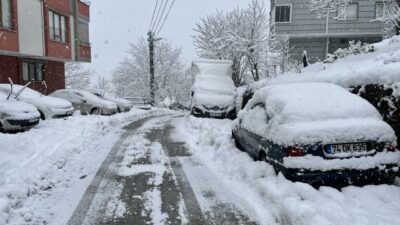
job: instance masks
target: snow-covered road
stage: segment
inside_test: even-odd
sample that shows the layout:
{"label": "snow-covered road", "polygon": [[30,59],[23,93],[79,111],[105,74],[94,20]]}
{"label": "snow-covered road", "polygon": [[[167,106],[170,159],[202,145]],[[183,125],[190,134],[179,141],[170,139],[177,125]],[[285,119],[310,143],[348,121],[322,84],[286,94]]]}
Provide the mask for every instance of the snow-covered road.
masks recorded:
{"label": "snow-covered road", "polygon": [[145,111],[133,110],[132,112],[111,117],[87,117],[75,116],[66,120],[45,121],[38,129],[15,135],[0,134],[0,224],[25,225],[40,225],[45,224],[64,225],[97,224],[101,225],[124,224],[248,224],[337,225],[400,224],[400,186],[386,185],[358,187],[349,186],[340,190],[324,186],[317,190],[307,184],[290,182],[280,175],[276,175],[272,167],[265,163],[253,161],[247,154],[238,150],[231,139],[231,120],[200,119],[164,110]]}

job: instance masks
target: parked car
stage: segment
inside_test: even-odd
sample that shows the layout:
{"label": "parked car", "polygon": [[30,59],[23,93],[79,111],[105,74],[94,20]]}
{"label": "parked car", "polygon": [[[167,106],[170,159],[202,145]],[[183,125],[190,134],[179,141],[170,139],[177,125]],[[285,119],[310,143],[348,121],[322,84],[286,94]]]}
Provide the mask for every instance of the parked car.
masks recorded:
{"label": "parked car", "polygon": [[17,101],[11,98],[7,99],[8,96],[0,92],[0,132],[10,132],[27,130],[35,126],[39,123],[40,118],[40,114],[38,110],[33,106],[27,103]]}
{"label": "parked car", "polygon": [[236,117],[235,102],[235,87],[232,78],[232,66],[233,62],[228,60],[195,60],[192,64],[192,69],[194,77],[194,83],[192,87],[192,92],[191,115],[198,117],[224,118],[235,119]]}
{"label": "parked car", "polygon": [[72,115],[74,110],[71,103],[65,100],[58,98],[43,95],[35,90],[19,85],[14,84],[11,89],[11,85],[7,84],[0,84],[0,90],[3,94],[7,95],[12,91],[11,97],[24,102],[34,105],[39,111],[41,119],[64,118]]}
{"label": "parked car", "polygon": [[83,115],[93,114],[96,115],[114,115],[117,111],[117,105],[114,103],[103,99],[87,91],[82,90],[70,89],[62,89],[54,92],[49,95],[55,97],[64,99],[70,101],[73,105],[76,110],[80,110]]}
{"label": "parked car", "polygon": [[132,107],[139,109],[145,110],[149,110],[153,107],[151,99],[147,98],[139,97],[126,97],[123,99],[130,101]]}
{"label": "parked car", "polygon": [[255,92],[254,96],[240,113],[235,123],[232,134],[238,148],[247,152],[254,158],[268,162],[279,172],[292,181],[299,181],[317,184],[376,183],[392,183],[399,169],[400,153],[397,148],[396,137],[392,128],[384,122],[376,109],[365,100],[341,87],[332,84],[314,83],[300,83],[298,84],[284,84],[268,86]]}
{"label": "parked car", "polygon": [[89,89],[91,90],[86,90],[97,96],[108,101],[110,101],[116,104],[117,106],[118,113],[124,112],[128,112],[131,110],[132,106],[131,102],[127,100],[121,98],[117,98],[109,97],[106,92],[96,89]]}

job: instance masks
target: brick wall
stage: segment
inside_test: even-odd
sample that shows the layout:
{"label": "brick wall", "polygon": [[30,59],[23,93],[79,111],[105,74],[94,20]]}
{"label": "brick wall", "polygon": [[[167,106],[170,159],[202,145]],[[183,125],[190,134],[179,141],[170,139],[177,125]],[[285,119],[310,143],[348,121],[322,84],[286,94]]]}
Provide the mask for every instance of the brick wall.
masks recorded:
{"label": "brick wall", "polygon": [[18,26],[18,15],[17,4],[17,0],[13,0],[11,1],[12,7],[12,28],[10,29],[4,29],[0,28],[0,50],[17,52],[19,51],[19,47]]}

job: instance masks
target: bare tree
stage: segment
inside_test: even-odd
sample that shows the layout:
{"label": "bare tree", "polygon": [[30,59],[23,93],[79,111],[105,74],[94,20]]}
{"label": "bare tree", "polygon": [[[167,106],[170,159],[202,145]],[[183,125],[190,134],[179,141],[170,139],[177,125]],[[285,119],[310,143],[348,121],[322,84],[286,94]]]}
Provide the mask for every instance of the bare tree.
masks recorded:
{"label": "bare tree", "polygon": [[96,83],[94,84],[94,88],[102,90],[106,92],[111,92],[112,90],[112,85],[110,81],[105,77],[100,75],[98,75]]}
{"label": "bare tree", "polygon": [[308,5],[309,9],[316,14],[317,18],[321,19],[324,18],[326,19],[326,57],[329,53],[329,41],[330,43],[329,34],[329,26],[330,14],[332,14],[338,12],[339,16],[344,13],[350,1],[351,0],[309,0]]}
{"label": "bare tree", "polygon": [[383,1],[384,5],[383,14],[383,18],[382,18],[385,22],[393,24],[396,26],[396,35],[400,35],[400,0],[385,0],[387,1]]}
{"label": "bare tree", "polygon": [[247,77],[248,72],[253,80],[259,80],[262,74],[266,74],[263,62],[265,58],[268,47],[268,11],[264,1],[256,0],[252,0],[248,7],[243,9],[238,8],[230,12],[225,13],[218,11],[200,20],[196,25],[194,29],[195,33],[193,37],[194,41],[199,57],[204,58],[233,60],[233,80],[237,86],[241,85]]}
{"label": "bare tree", "polygon": [[88,68],[82,63],[66,63],[65,66],[65,73],[66,87],[69,88],[84,89],[89,87],[91,82],[91,78],[94,76],[95,72],[93,69]]}
{"label": "bare tree", "polygon": [[[185,67],[181,60],[181,49],[172,47],[170,43],[166,41],[161,41],[156,43],[155,50],[155,75],[156,97],[156,103],[162,102],[166,97],[173,100],[182,101],[189,98],[190,94],[191,78],[189,74],[185,72]],[[131,43],[127,52],[128,56],[117,67],[113,74],[112,82],[114,86],[116,94],[121,97],[150,97],[150,86],[149,82],[150,78],[149,73],[149,59],[148,48],[146,40],[142,38],[135,43]]]}

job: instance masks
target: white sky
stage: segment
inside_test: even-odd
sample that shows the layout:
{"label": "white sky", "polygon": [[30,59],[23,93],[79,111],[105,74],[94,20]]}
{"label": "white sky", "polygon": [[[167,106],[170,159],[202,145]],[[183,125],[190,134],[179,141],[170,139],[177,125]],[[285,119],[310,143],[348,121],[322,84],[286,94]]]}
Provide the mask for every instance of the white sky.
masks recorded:
{"label": "white sky", "polygon": [[[141,37],[146,37],[156,0],[91,0],[91,16],[90,31],[92,46],[92,64],[89,66],[96,70],[98,74],[110,78],[110,74],[126,54],[125,52],[130,42],[134,42]],[[183,48],[183,55],[188,63],[194,58],[196,58],[196,53],[192,42],[193,28],[195,24],[200,18],[205,16],[218,10],[230,10],[240,6],[246,6],[250,0],[176,0],[170,15],[159,37],[165,38],[172,42],[175,46]]]}

